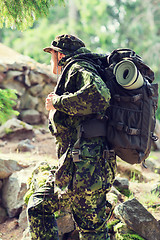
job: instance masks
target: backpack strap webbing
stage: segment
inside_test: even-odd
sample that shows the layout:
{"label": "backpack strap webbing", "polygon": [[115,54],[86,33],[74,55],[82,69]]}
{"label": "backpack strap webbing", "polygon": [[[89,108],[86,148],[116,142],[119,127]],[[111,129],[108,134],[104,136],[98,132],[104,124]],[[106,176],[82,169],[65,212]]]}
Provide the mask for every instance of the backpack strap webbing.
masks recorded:
{"label": "backpack strap webbing", "polygon": [[[77,140],[74,145],[72,151],[73,162],[77,162],[81,161],[81,157],[80,142],[81,137],[86,138],[102,137],[106,137],[106,123],[104,119],[93,119],[86,121],[79,125],[77,129]],[[115,151],[113,150],[109,150],[106,146],[106,148],[103,152],[103,158],[106,159],[110,159],[114,157],[115,159]]]}
{"label": "backpack strap webbing", "polygon": [[120,101],[127,102],[136,102],[144,97],[143,96],[142,94],[138,94],[133,96],[121,96],[118,94],[116,94],[112,97],[118,102],[122,102]]}
{"label": "backpack strap webbing", "polygon": [[64,67],[58,82],[55,88],[55,92],[57,95],[61,95],[63,93],[63,89],[62,89],[64,85],[65,81],[65,75],[66,73],[73,64],[75,63],[84,61],[87,62],[93,66],[96,73],[99,75],[99,73],[97,69],[98,65],[94,64],[94,60],[93,62],[92,59],[82,58],[77,58],[75,59],[71,59],[71,61]]}

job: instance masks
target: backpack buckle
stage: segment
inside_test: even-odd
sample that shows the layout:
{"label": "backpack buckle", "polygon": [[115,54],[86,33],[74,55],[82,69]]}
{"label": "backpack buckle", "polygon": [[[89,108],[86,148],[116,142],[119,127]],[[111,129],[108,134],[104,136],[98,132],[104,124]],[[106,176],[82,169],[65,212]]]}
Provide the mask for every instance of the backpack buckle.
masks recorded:
{"label": "backpack buckle", "polygon": [[131,102],[135,103],[136,102],[141,99],[142,99],[143,95],[142,94],[138,94],[136,95],[131,98]]}
{"label": "backpack buckle", "polygon": [[120,102],[121,99],[119,94],[115,94],[114,97],[115,100],[119,102]]}
{"label": "backpack buckle", "polygon": [[73,148],[72,153],[73,162],[80,162],[81,161],[80,156],[80,149],[74,149]]}
{"label": "backpack buckle", "polygon": [[125,132],[129,135],[139,135],[140,134],[140,130],[135,128],[130,128],[127,126],[124,127]]}
{"label": "backpack buckle", "polygon": [[153,131],[152,133],[151,131],[151,138],[153,141],[157,141],[159,139],[158,136],[154,135]]}
{"label": "backpack buckle", "polygon": [[106,160],[110,159],[108,160],[112,159],[116,157],[115,152],[114,150],[109,150],[105,149],[103,152],[103,158]]}

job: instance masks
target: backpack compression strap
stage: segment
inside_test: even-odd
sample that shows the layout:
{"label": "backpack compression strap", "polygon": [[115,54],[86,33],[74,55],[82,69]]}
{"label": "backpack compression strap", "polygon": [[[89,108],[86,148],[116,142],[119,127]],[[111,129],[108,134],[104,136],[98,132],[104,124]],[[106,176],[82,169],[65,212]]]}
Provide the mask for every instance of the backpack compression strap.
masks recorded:
{"label": "backpack compression strap", "polygon": [[[104,119],[93,119],[86,121],[79,125],[77,129],[77,140],[73,147],[72,152],[73,162],[77,162],[81,161],[81,157],[80,142],[81,137],[86,138],[102,137],[106,137],[106,120]],[[106,160],[115,158],[115,151],[113,150],[108,149],[107,145],[106,147],[103,151],[103,158],[106,159]]]}

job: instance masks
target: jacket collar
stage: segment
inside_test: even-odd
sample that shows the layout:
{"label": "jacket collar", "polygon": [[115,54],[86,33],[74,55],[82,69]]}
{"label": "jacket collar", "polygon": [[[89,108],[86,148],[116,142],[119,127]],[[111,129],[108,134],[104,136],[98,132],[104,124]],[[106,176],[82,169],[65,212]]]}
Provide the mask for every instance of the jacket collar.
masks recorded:
{"label": "jacket collar", "polygon": [[60,66],[64,66],[63,67],[67,64],[74,58],[74,59],[78,58],[79,55],[85,53],[90,53],[92,52],[88,49],[84,47],[79,48],[78,50],[71,54],[69,54],[64,57],[60,60],[58,65]]}

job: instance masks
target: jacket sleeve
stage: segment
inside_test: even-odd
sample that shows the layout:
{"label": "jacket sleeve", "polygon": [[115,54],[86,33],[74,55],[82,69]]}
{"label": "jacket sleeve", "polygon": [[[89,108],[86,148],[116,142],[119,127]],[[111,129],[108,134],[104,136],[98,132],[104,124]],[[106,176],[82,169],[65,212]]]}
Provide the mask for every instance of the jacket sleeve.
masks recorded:
{"label": "jacket sleeve", "polygon": [[[78,75],[73,73],[68,75],[68,76],[72,82],[72,80],[77,82],[76,83],[79,87],[80,88],[76,91],[72,93],[66,92],[63,95],[59,96],[57,94],[53,100],[53,105],[56,109],[69,115],[75,115],[80,116],[84,115],[100,113],[104,113],[106,109],[109,105],[110,95],[109,89],[106,86],[102,79],[97,75],[96,74],[86,70],[82,70],[84,71],[78,71]],[[71,78],[76,78],[74,79],[71,80]]]}

